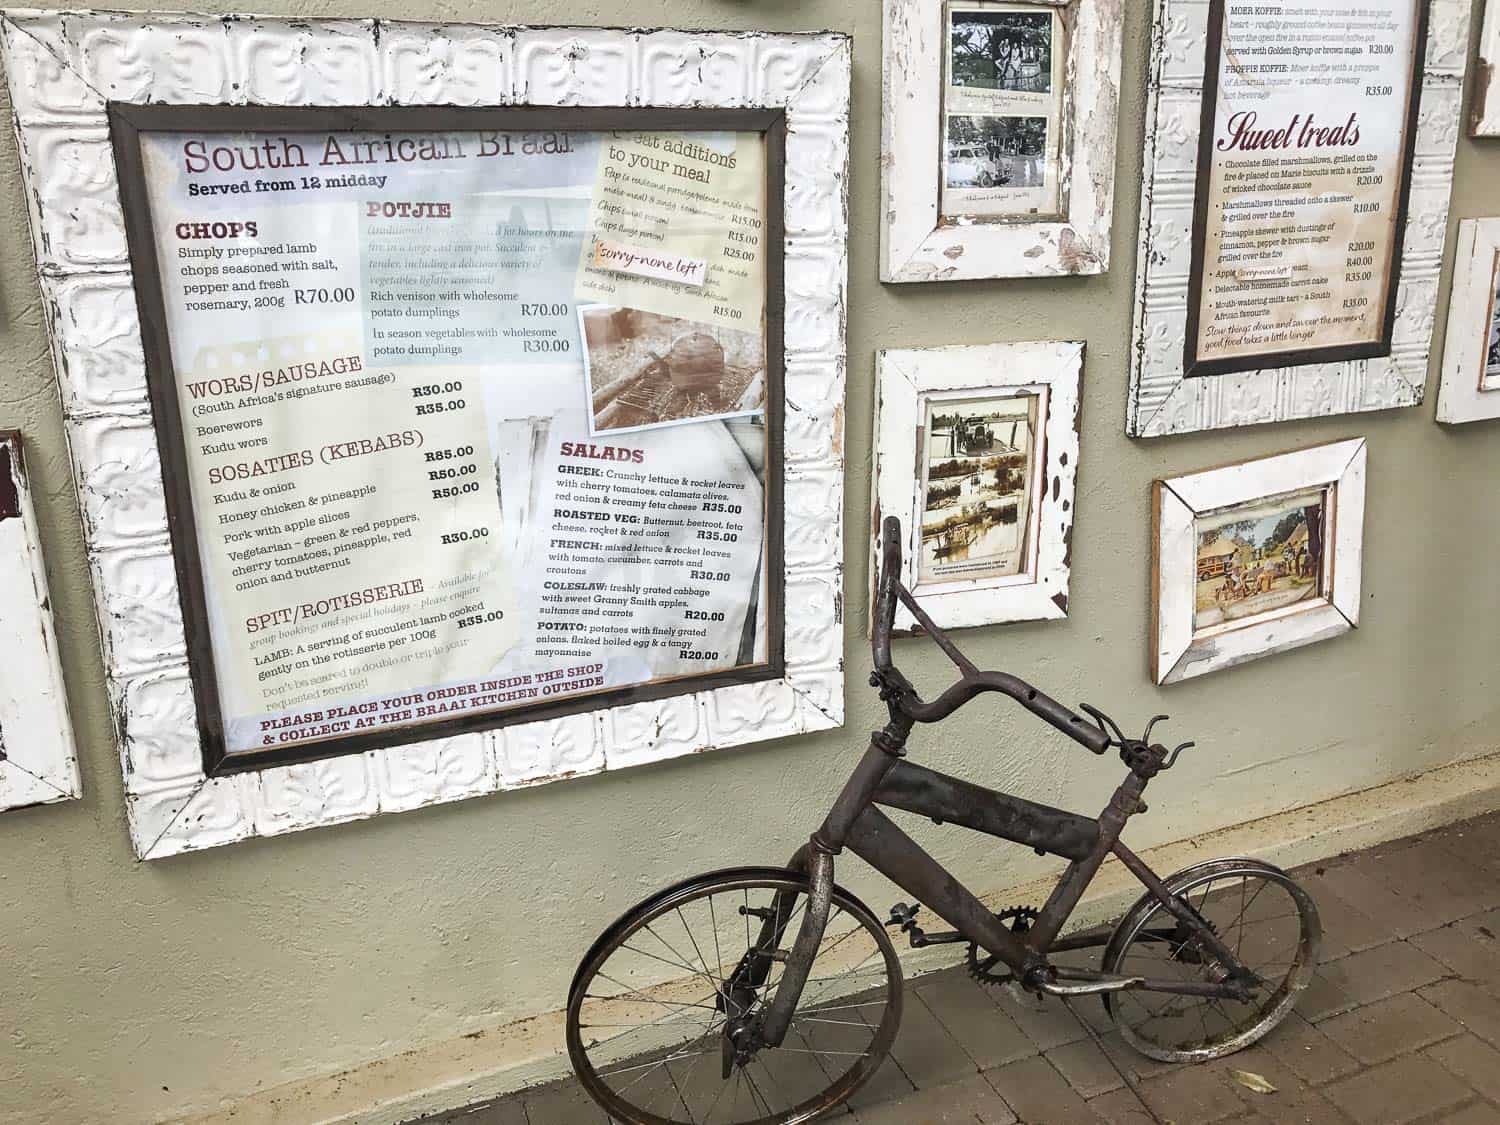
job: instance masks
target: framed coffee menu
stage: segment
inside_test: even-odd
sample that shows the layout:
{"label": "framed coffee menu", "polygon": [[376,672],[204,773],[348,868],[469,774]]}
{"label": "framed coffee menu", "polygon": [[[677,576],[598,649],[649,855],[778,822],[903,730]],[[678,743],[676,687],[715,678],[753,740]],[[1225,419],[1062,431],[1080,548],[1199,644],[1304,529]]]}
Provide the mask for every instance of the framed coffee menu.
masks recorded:
{"label": "framed coffee menu", "polygon": [[115,117],[114,130],[199,719],[208,772],[319,757],[781,676],[782,349],[781,216],[784,115],[766,110],[137,108]]}
{"label": "framed coffee menu", "polygon": [[1191,377],[1384,356],[1391,350],[1421,87],[1428,5],[1422,0],[1301,0],[1297,3],[1212,1],[1209,10],[1183,374]]}

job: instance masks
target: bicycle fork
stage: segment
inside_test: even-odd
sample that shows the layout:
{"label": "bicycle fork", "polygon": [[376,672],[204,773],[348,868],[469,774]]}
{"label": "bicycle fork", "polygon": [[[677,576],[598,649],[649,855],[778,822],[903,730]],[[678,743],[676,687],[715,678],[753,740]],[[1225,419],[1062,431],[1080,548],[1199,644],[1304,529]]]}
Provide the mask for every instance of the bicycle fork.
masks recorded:
{"label": "bicycle fork", "polygon": [[[757,940],[730,976],[719,1002],[726,1012],[722,1049],[724,1078],[728,1078],[735,1063],[742,1065],[761,1046],[779,1047],[787,1035],[795,1008],[810,975],[813,961],[825,932],[830,913],[833,884],[833,856],[806,844],[787,866],[808,876],[805,904],[791,951],[780,949],[799,895],[779,892],[770,908],[750,911],[762,922]],[[770,974],[772,965],[779,961],[785,966],[770,1003],[759,1013],[752,1016],[749,1011]]]}

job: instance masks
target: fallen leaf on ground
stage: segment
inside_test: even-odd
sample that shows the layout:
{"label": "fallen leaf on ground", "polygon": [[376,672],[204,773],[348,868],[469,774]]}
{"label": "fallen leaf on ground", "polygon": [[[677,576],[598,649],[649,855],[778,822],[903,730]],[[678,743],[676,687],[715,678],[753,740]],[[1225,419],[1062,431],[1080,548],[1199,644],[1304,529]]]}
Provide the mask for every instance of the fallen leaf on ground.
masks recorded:
{"label": "fallen leaf on ground", "polygon": [[1278,1088],[1261,1075],[1256,1073],[1232,1068],[1231,1075],[1238,1084],[1254,1092],[1261,1094],[1268,1094],[1277,1092]]}

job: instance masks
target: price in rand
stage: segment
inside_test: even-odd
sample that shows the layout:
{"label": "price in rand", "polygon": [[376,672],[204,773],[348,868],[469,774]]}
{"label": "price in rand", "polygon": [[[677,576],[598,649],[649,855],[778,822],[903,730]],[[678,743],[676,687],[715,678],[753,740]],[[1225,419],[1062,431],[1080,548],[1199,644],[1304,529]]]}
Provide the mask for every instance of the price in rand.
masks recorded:
{"label": "price in rand", "polygon": [[502,620],[505,616],[504,611],[497,610],[458,618],[456,624],[458,629],[464,629],[475,625]]}
{"label": "price in rand", "polygon": [[441,545],[449,545],[484,539],[490,536],[492,530],[484,525],[479,527],[453,532],[442,533],[440,539]]}
{"label": "price in rand", "polygon": [[338,303],[348,303],[355,301],[355,290],[351,287],[339,287],[331,288],[317,287],[315,288],[293,288],[293,296],[295,305]]}

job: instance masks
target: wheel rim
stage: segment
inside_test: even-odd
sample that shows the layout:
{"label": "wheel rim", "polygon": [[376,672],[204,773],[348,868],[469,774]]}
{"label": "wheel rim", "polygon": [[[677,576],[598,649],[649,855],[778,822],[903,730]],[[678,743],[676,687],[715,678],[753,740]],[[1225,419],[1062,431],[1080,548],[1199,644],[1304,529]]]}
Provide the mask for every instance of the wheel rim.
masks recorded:
{"label": "wheel rim", "polygon": [[[1172,1062],[1199,1061],[1232,1053],[1258,1041],[1284,1018],[1312,978],[1321,929],[1312,900],[1294,881],[1278,870],[1253,863],[1214,867],[1171,881],[1171,889],[1213,925],[1221,941],[1250,969],[1266,980],[1248,1002],[1134,990],[1105,996],[1106,1007],[1127,1042],[1149,1057]],[[1105,971],[1159,980],[1186,981],[1219,980],[1225,975],[1212,956],[1155,899],[1146,899],[1128,916],[1106,956]]]}
{"label": "wheel rim", "polygon": [[765,980],[748,995],[727,985],[749,949],[760,949],[764,911],[773,911],[780,895],[788,922],[777,949],[789,950],[806,907],[805,881],[790,875],[729,875],[688,885],[635,909],[607,932],[579,969],[568,1008],[567,1041],[574,1068],[586,1090],[622,1125],[799,1125],[847,1099],[876,1069],[889,1050],[900,1017],[900,972],[895,952],[882,927],[857,900],[835,889],[828,926],[783,1047],[761,1049],[724,1079],[726,1020],[751,1025],[780,980],[783,963],[772,962]]}

